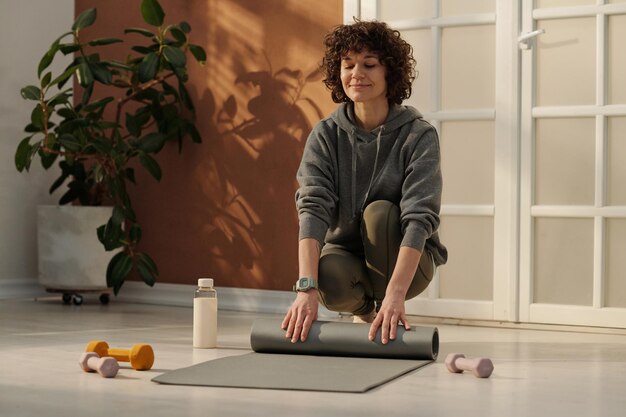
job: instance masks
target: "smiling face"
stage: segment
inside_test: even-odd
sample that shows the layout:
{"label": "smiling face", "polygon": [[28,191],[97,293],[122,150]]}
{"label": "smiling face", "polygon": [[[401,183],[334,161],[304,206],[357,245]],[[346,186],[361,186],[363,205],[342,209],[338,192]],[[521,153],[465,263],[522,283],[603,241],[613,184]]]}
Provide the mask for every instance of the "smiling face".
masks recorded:
{"label": "smiling face", "polygon": [[364,50],[358,53],[354,52],[349,52],[342,58],[341,65],[341,79],[343,88],[346,96],[356,103],[361,103],[366,104],[387,101],[387,88],[385,67],[381,63],[377,55],[367,50]]}

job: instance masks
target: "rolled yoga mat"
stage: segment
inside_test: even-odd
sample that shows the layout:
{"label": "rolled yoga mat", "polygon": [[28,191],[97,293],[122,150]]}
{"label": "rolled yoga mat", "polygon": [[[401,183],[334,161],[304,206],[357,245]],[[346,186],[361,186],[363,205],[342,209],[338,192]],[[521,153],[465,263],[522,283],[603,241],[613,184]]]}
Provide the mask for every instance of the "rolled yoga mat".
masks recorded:
{"label": "rolled yoga mat", "polygon": [[256,319],[251,330],[251,343],[254,353],[222,358],[165,373],[152,380],[162,384],[298,390],[344,392],[364,392],[430,363],[437,358],[438,350],[438,333],[436,328],[412,327],[409,332],[399,327],[396,339],[383,346],[380,340],[380,330],[375,341],[368,341],[369,325],[335,322],[314,322],[306,342],[291,343],[280,326],[282,320],[272,319]]}
{"label": "rolled yoga mat", "polygon": [[251,347],[255,352],[267,353],[301,354],[308,355],[383,358],[402,359],[436,360],[439,346],[438,333],[437,328],[417,327],[412,326],[408,332],[402,327],[398,327],[396,339],[383,346],[380,340],[381,332],[377,331],[377,337],[373,342],[368,339],[370,325],[341,322],[329,322],[317,321],[313,323],[305,343],[293,343],[285,337],[285,331],[281,329],[282,320],[273,319],[257,319],[253,324],[251,335]]}

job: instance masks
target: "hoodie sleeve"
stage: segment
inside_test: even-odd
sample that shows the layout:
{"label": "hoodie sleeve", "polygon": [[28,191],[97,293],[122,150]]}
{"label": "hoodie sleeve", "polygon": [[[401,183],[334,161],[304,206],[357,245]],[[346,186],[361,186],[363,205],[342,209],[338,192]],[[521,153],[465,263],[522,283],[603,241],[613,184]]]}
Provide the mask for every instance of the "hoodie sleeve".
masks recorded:
{"label": "hoodie sleeve", "polygon": [[335,167],[332,151],[324,137],[323,128],[320,124],[312,131],[307,140],[302,158],[297,174],[299,188],[296,193],[296,205],[299,217],[299,239],[314,238],[323,246],[325,237],[338,201],[333,172]]}
{"label": "hoodie sleeve", "polygon": [[405,169],[405,176],[402,187],[402,195],[400,203],[401,215],[401,227],[403,235],[401,246],[409,246],[422,252],[426,241],[438,228],[440,221],[439,215],[441,202],[442,180],[440,165],[440,151],[438,137],[434,128],[428,128],[417,140],[415,147],[408,157],[409,161]]}

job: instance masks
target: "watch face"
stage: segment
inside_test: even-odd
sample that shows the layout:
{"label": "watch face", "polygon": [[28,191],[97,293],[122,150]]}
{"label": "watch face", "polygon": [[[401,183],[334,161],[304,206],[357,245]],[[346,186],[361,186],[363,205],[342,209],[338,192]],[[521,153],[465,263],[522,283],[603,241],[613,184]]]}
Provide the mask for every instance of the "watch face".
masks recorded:
{"label": "watch face", "polygon": [[306,277],[302,277],[297,280],[297,281],[293,288],[295,292],[296,291],[308,291],[308,290],[313,288],[317,288],[315,280],[312,278]]}

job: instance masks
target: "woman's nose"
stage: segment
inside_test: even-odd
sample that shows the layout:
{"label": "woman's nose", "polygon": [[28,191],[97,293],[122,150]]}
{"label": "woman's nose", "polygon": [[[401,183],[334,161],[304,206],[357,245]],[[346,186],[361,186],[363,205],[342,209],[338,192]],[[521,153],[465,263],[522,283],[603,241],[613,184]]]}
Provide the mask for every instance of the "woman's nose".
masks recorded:
{"label": "woman's nose", "polygon": [[353,70],[352,77],[358,79],[363,78],[364,75],[362,69],[359,65],[355,65],[354,69]]}

